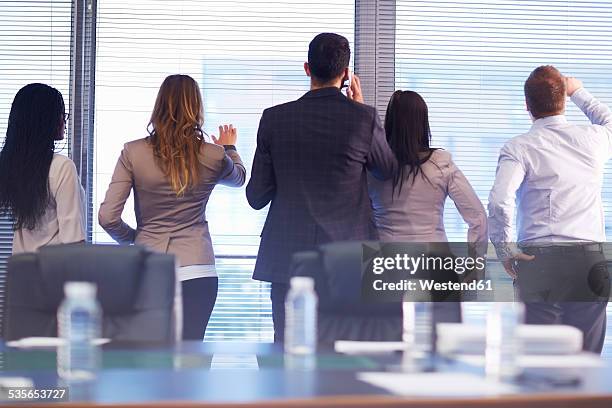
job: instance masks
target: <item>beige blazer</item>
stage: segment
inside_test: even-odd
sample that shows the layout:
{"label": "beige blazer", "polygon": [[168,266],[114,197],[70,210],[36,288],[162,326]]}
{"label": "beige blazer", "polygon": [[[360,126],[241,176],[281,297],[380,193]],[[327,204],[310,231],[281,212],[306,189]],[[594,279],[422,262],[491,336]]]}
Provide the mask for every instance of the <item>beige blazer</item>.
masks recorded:
{"label": "beige blazer", "polygon": [[45,212],[39,220],[37,227],[31,230],[26,228],[19,229],[14,232],[12,253],[33,252],[44,246],[85,241],[86,235],[86,206],[85,193],[80,183],[74,162],[67,157],[59,154],[54,154],[49,171],[49,190],[51,198]]}
{"label": "beige blazer", "polygon": [[[246,171],[239,155],[233,147],[224,147],[208,143],[203,143],[200,154],[200,183],[181,197],[177,197],[165,175],[155,159],[152,147],[146,138],[125,144],[117,164],[104,200],[99,211],[99,223],[109,235],[118,242],[126,244],[135,243],[163,253],[171,253],[177,256],[180,266],[204,264],[215,264],[215,259],[211,239],[205,215],[206,206],[211,193],[217,184],[239,187],[245,183]],[[122,211],[132,188],[134,192],[134,201],[137,226],[136,231],[121,219]]]}
{"label": "beige blazer", "polygon": [[381,181],[370,176],[368,182],[369,192],[372,202],[375,221],[381,241],[410,242],[446,242],[447,238],[443,222],[444,206],[447,196],[452,199],[463,219],[468,225],[467,242],[486,246],[488,238],[487,231],[487,217],[484,207],[467,179],[453,161],[450,153],[443,150],[435,150],[429,160],[423,164],[422,169],[428,180],[420,173],[412,185],[412,179],[405,180],[400,194],[396,193],[392,198],[393,180]]}

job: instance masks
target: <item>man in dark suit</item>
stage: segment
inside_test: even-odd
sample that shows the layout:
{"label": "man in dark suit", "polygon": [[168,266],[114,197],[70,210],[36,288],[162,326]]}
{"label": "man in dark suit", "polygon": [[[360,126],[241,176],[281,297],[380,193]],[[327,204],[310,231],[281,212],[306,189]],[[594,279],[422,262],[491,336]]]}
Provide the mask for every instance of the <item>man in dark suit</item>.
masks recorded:
{"label": "man in dark suit", "polygon": [[320,244],[336,241],[378,239],[367,190],[367,170],[380,180],[392,177],[397,168],[397,162],[386,141],[385,134],[375,108],[364,105],[358,76],[354,76],[346,98],[340,90],[349,77],[350,48],[347,39],[337,34],[323,33],[316,36],[309,45],[308,62],[304,64],[305,73],[311,78],[311,90],[297,100],[266,109],[261,117],[251,178],[246,191],[248,202],[255,209],[261,209],[271,203],[263,230],[253,279],[272,282],[271,299],[276,342],[282,342],[284,333],[284,302],[288,289],[289,269],[292,256],[295,252],[313,249]]}

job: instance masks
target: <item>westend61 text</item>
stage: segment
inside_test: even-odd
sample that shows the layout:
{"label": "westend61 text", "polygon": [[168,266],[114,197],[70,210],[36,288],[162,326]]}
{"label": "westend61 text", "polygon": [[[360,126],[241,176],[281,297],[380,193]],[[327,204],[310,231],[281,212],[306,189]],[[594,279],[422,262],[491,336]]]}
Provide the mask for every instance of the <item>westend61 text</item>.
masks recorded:
{"label": "westend61 text", "polygon": [[385,282],[381,280],[375,280],[373,283],[374,290],[379,291],[465,291],[491,291],[493,290],[491,281],[489,279],[466,282],[454,282],[450,281],[446,282],[438,282],[434,280],[419,279],[417,280],[405,280],[407,279],[396,282]]}

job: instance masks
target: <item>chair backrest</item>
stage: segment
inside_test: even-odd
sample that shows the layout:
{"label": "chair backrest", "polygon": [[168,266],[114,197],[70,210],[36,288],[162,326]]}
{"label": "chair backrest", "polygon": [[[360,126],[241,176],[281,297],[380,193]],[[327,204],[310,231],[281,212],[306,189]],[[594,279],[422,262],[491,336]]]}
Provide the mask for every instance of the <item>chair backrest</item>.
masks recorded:
{"label": "chair backrest", "polygon": [[320,246],[316,251],[301,252],[294,255],[290,272],[292,276],[311,276],[315,281],[315,289],[319,298],[318,317],[318,339],[320,344],[331,344],[337,340],[382,341],[400,341],[402,334],[402,313],[401,302],[393,303],[365,303],[362,299],[362,245],[371,243],[357,242],[339,242]]}
{"label": "chair backrest", "polygon": [[169,343],[174,340],[174,324],[173,308],[176,283],[174,257],[170,255],[153,253],[139,247],[128,246],[77,244],[42,247],[37,253],[26,253],[13,256],[8,260],[4,333],[5,340],[12,340],[26,337],[57,336],[57,310],[64,297],[63,288],[65,281],[88,281],[96,284],[98,288],[98,298],[103,314],[102,336],[116,341]]}
{"label": "chair backrest", "polygon": [[[402,302],[365,302],[362,295],[362,286],[370,283],[371,276],[364,279],[364,257],[368,260],[369,252],[382,250],[379,242],[339,242],[322,245],[315,251],[299,252],[292,257],[291,276],[309,276],[315,279],[315,289],[319,298],[318,317],[318,343],[331,344],[337,340],[376,341],[400,341],[402,337]],[[437,323],[447,322],[458,323],[462,320],[460,302],[434,302],[432,311],[433,341],[435,345],[435,327]],[[385,250],[391,253],[401,247],[385,244]]]}

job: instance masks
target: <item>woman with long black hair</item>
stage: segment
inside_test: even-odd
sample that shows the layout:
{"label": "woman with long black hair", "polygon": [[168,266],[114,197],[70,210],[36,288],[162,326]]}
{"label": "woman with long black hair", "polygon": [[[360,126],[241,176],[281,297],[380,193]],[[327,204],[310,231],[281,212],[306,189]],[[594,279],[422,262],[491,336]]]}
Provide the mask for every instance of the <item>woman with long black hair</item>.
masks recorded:
{"label": "woman with long black hair", "polygon": [[446,242],[447,238],[443,222],[444,206],[447,196],[452,199],[468,227],[467,242],[487,246],[487,218],[484,207],[467,179],[453,161],[450,153],[444,150],[430,147],[431,139],[427,104],[417,92],[397,90],[393,95],[388,105],[385,120],[385,128],[387,140],[398,161],[399,169],[394,178],[387,181],[379,181],[373,177],[369,177],[369,189],[373,205],[375,221],[381,241],[410,242]]}
{"label": "woman with long black hair", "polygon": [[14,232],[13,253],[30,252],[47,245],[85,241],[85,195],[79,181],[74,163],[65,156],[55,153],[55,142],[63,139],[67,117],[62,94],[56,89],[44,84],[35,83],[27,85],[18,91],[12,103],[4,145],[0,154],[0,213],[12,216]]}
{"label": "woman with long black hair", "polygon": [[[369,176],[369,190],[372,201],[375,221],[381,241],[396,242],[443,243],[429,248],[435,252],[447,253],[448,249],[444,243],[448,241],[443,221],[445,201],[449,196],[454,202],[459,212],[468,226],[467,243],[480,254],[486,250],[488,237],[487,232],[487,218],[484,207],[467,179],[453,161],[450,153],[441,149],[432,148],[427,104],[418,93],[411,91],[396,91],[389,102],[385,119],[385,129],[387,140],[398,161],[398,171],[394,178],[384,182]],[[461,322],[461,309],[459,302],[448,302],[449,298],[459,300],[458,293],[432,292],[434,322]],[[458,276],[454,271],[436,270],[431,272],[430,277],[439,282],[458,281]],[[443,303],[436,300],[448,300]]]}

